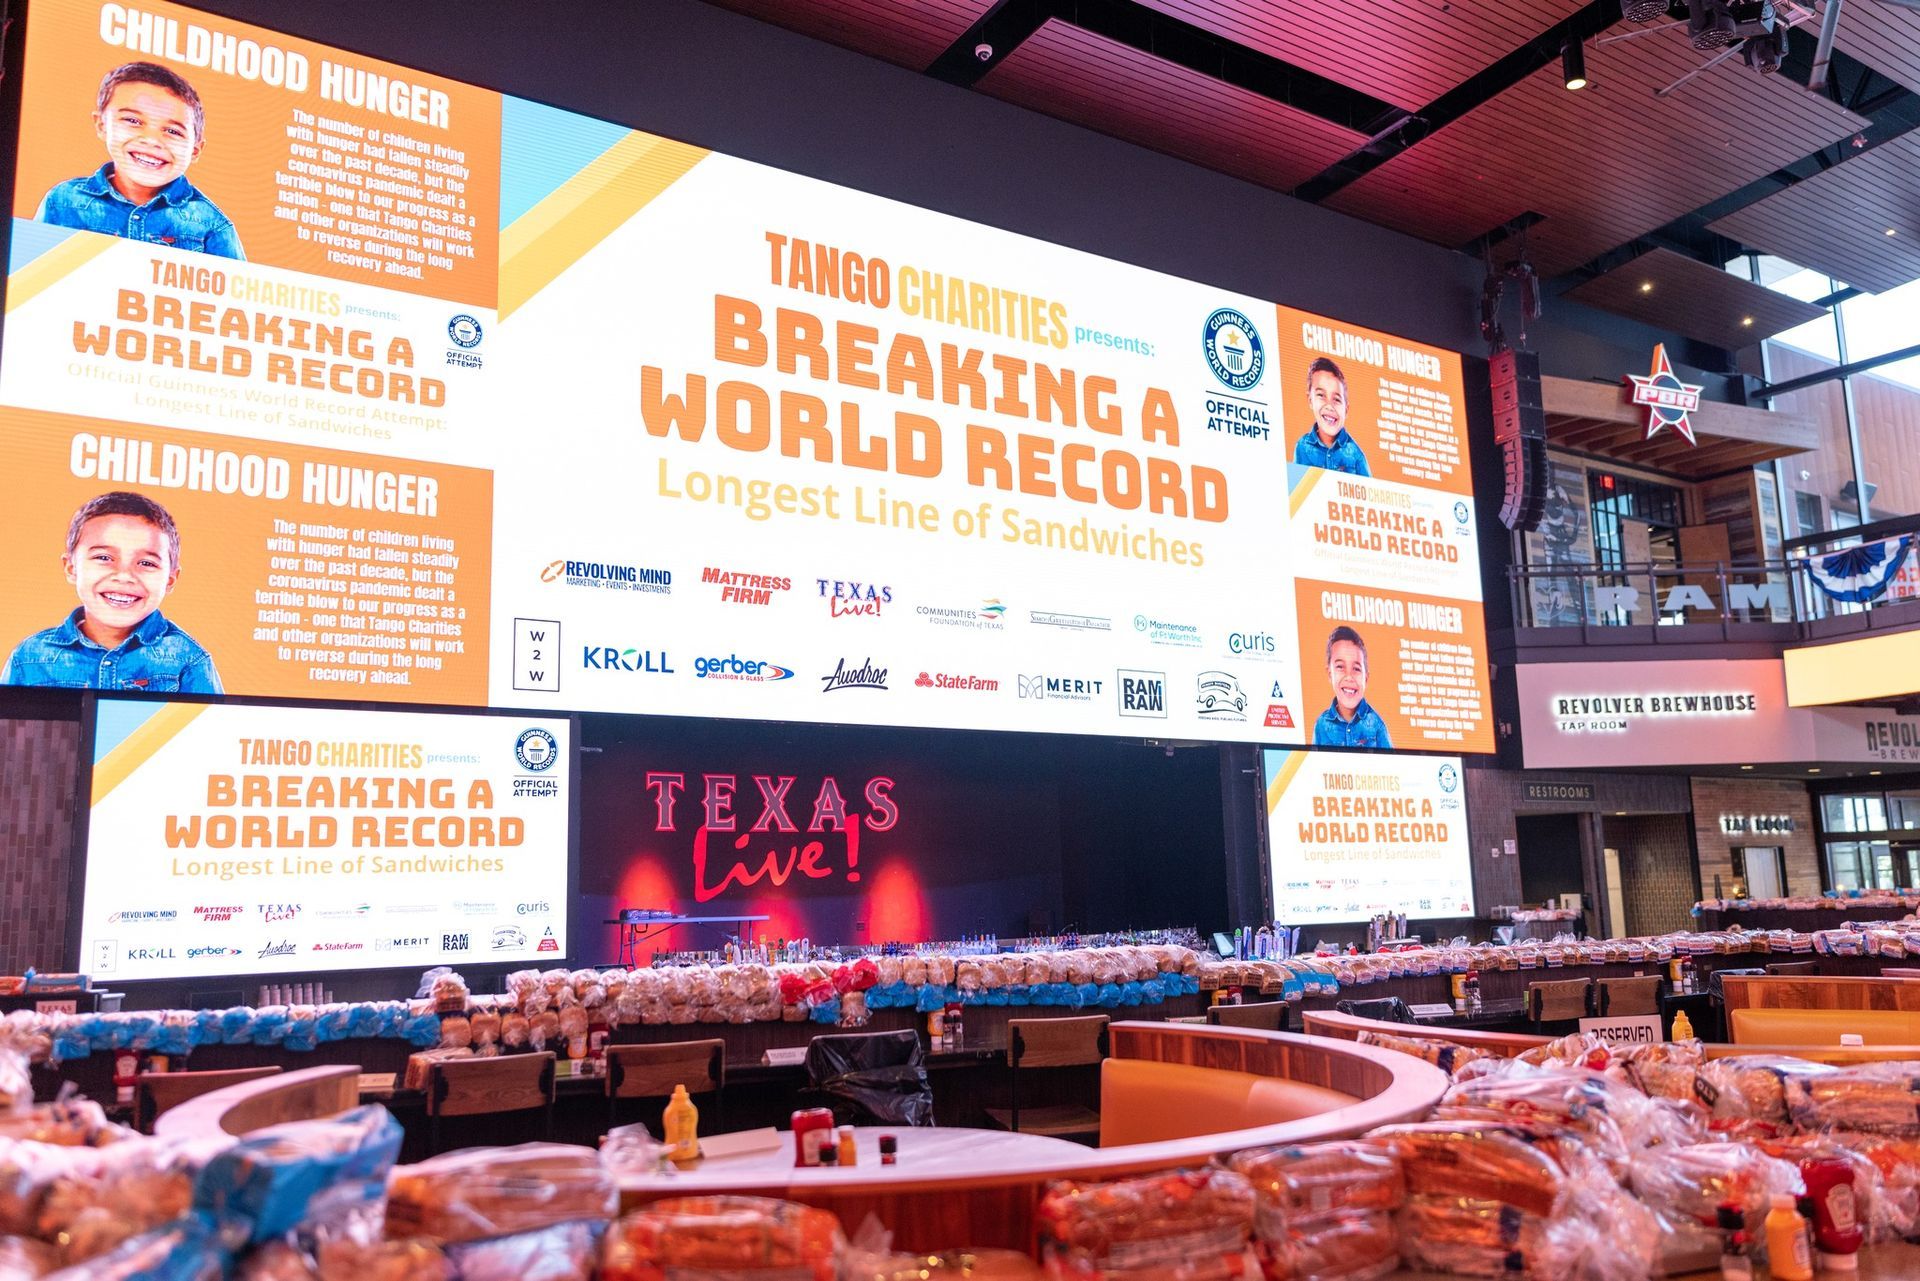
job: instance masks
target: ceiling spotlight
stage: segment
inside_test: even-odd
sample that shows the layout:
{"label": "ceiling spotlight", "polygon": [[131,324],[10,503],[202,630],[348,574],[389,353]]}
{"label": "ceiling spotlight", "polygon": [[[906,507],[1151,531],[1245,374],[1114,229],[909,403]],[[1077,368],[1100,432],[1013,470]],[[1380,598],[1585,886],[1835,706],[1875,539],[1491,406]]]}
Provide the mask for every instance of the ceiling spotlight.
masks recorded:
{"label": "ceiling spotlight", "polygon": [[1639,287],[1639,291],[1644,294],[1652,292],[1654,286],[1652,281],[1643,281]]}
{"label": "ceiling spotlight", "polygon": [[1776,25],[1769,33],[1747,38],[1742,46],[1742,55],[1747,66],[1764,74],[1776,73],[1788,52],[1788,28],[1784,25]]}
{"label": "ceiling spotlight", "polygon": [[1893,227],[1889,227],[1884,230],[1884,235],[1891,237],[1897,235],[1897,229]]}
{"label": "ceiling spotlight", "polygon": [[1752,771],[1755,767],[1750,764],[1743,764],[1739,768],[1744,771]]}
{"label": "ceiling spotlight", "polygon": [[1821,772],[1820,767],[1811,767],[1806,771],[1811,774],[1816,774]]}
{"label": "ceiling spotlight", "polygon": [[1737,41],[1734,19],[1720,0],[1689,0],[1689,41],[1695,49],[1705,51],[1722,49]]}
{"label": "ceiling spotlight", "polygon": [[1583,44],[1577,39],[1570,39],[1563,49],[1563,67],[1565,87],[1572,92],[1585,88],[1589,83],[1585,66]]}
{"label": "ceiling spotlight", "polygon": [[1666,16],[1668,9],[1667,0],[1621,0],[1622,15],[1627,21],[1639,23],[1649,22]]}
{"label": "ceiling spotlight", "polygon": [[1884,771],[1875,769],[1867,772],[1872,776],[1880,776]]}
{"label": "ceiling spotlight", "polygon": [[1743,327],[1751,327],[1754,323],[1754,318],[1751,316],[1746,316],[1742,318],[1741,323]]}

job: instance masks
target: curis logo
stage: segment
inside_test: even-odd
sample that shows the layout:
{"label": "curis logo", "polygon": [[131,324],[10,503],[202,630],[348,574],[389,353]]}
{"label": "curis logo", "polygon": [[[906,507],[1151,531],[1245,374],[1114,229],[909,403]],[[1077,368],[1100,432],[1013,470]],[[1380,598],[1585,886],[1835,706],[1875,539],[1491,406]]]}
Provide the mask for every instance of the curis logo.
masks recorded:
{"label": "curis logo", "polygon": [[885,606],[893,601],[892,588],[888,585],[850,580],[816,579],[819,597],[827,601],[830,617],[880,617]]}
{"label": "curis logo", "polygon": [[260,904],[257,909],[266,923],[294,920],[302,910],[300,904],[279,903],[281,904]]}
{"label": "curis logo", "polygon": [[542,900],[517,904],[515,910],[517,916],[550,914],[552,910],[549,901]]}
{"label": "curis logo", "polygon": [[672,574],[669,570],[636,566],[631,564],[560,559],[548,563],[540,572],[540,582],[605,590],[670,594],[672,589]]}
{"label": "curis logo", "polygon": [[1118,684],[1119,713],[1124,716],[1166,718],[1166,680],[1164,672],[1118,669],[1116,673]]}
{"label": "curis logo", "polygon": [[762,660],[742,659],[736,653],[723,657],[697,657],[694,664],[695,678],[738,681],[766,682],[790,679],[795,675],[795,670]]}
{"label": "curis logo", "polygon": [[1235,308],[1220,308],[1212,312],[1203,323],[1203,351],[1208,365],[1216,379],[1232,391],[1245,392],[1256,386],[1263,376],[1265,362],[1263,344],[1251,321]]}
{"label": "curis logo", "polygon": [[1230,632],[1228,638],[1228,650],[1235,655],[1251,655],[1274,654],[1278,648],[1274,635],[1262,632]]}
{"label": "curis logo", "polygon": [[[751,775],[751,786],[758,796],[758,814],[748,826],[746,810],[735,811],[743,781],[735,774],[702,773],[703,789],[691,851],[695,901],[708,902],[735,885],[746,890],[764,881],[776,890],[798,875],[801,885],[835,876],[837,869],[822,860],[829,856],[819,833],[844,833],[845,855],[842,874],[847,882],[860,882],[860,847],[864,832],[888,832],[899,823],[900,811],[891,794],[895,780],[884,776],[872,776],[858,795],[865,799],[866,813],[850,812],[848,796],[834,776],[825,776],[814,792],[810,812],[797,808],[805,803],[789,800],[797,779],[790,775]],[[645,776],[645,786],[656,798],[656,832],[676,832],[677,811],[686,783],[685,773],[652,772]],[[764,834],[769,846],[762,855],[752,850],[755,834]],[[709,869],[710,843],[715,847],[710,858],[720,869],[716,878]],[[802,839],[799,817],[806,817],[805,832],[815,839]],[[785,836],[791,836],[784,850],[778,847]]]}
{"label": "curis logo", "polygon": [[666,651],[588,645],[583,647],[583,667],[588,670],[617,671],[657,674],[673,674],[674,670],[669,664]]}
{"label": "curis logo", "polygon": [[552,768],[559,758],[557,739],[543,727],[530,727],[517,737],[514,749],[515,758],[522,769],[532,773],[542,773]]}
{"label": "curis logo", "polygon": [[824,686],[823,693],[856,688],[887,690],[887,668],[872,666],[870,656],[857,667],[849,668],[844,658],[839,659],[833,672],[821,678]]}
{"label": "curis logo", "polygon": [[703,568],[701,579],[703,584],[716,585],[721,588],[720,598],[722,602],[748,606],[770,606],[775,593],[790,591],[791,578],[709,567]]}
{"label": "curis logo", "polygon": [[195,906],[192,910],[192,914],[199,921],[204,923],[231,922],[244,914],[244,906]]}
{"label": "curis logo", "polygon": [[998,679],[984,678],[968,674],[934,672],[930,673],[923,671],[915,679],[915,687],[966,692],[995,692],[1000,686]]}

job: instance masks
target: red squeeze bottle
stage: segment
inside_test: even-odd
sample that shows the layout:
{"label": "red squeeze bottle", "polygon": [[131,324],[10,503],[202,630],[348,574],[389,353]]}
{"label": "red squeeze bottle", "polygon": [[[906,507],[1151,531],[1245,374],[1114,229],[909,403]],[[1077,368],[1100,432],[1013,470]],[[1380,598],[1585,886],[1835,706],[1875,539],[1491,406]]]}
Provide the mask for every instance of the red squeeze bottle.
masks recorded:
{"label": "red squeeze bottle", "polygon": [[1854,1170],[1843,1158],[1819,1157],[1801,1161],[1801,1170],[1808,1197],[1814,1204],[1814,1237],[1819,1256],[1819,1269],[1824,1272],[1855,1271],[1858,1266],[1857,1254],[1864,1238],[1857,1211]]}
{"label": "red squeeze bottle", "polygon": [[796,1153],[795,1168],[821,1165],[821,1151],[831,1140],[834,1133],[834,1120],[832,1110],[824,1108],[795,1110],[791,1117],[791,1126],[794,1136]]}

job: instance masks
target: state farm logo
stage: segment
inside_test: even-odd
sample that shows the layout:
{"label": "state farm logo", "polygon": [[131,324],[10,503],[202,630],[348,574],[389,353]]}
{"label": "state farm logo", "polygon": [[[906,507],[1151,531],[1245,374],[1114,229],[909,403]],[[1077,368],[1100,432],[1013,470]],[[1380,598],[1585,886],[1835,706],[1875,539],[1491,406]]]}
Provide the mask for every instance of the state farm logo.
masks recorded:
{"label": "state farm logo", "polygon": [[194,906],[191,914],[198,920],[204,923],[230,922],[244,914],[244,906]]}
{"label": "state farm logo", "polygon": [[1102,695],[1104,684],[1102,679],[1088,679],[1076,677],[1035,674],[1017,676],[1017,696],[1022,699],[1091,702]]}
{"label": "state farm logo", "polygon": [[721,587],[719,598],[722,602],[748,606],[769,606],[776,592],[785,592],[791,590],[791,578],[723,569],[709,566],[702,569],[701,583]]}
{"label": "state farm logo", "polygon": [[320,942],[312,945],[312,950],[318,952],[343,952],[364,950],[365,946],[362,942]]}
{"label": "state farm logo", "polygon": [[301,912],[301,905],[282,903],[280,904],[259,904],[257,909],[266,923],[294,920]]}
{"label": "state farm logo", "polygon": [[815,579],[819,596],[827,602],[830,617],[881,617],[884,607],[893,601],[892,588],[888,585],[850,580]]}
{"label": "state farm logo", "polygon": [[289,941],[283,941],[279,943],[270,943],[264,946],[258,954],[258,959],[264,959],[276,957],[291,956],[296,953],[296,947]]}
{"label": "state farm logo", "polygon": [[999,689],[998,679],[980,677],[968,674],[934,672],[930,673],[923,671],[915,679],[915,687],[964,692],[993,692]]}
{"label": "state farm logo", "polygon": [[874,666],[869,657],[862,660],[859,665],[850,667],[844,657],[839,659],[833,672],[820,678],[823,682],[823,694],[845,689],[866,689],[887,690],[888,668]]}
{"label": "state farm logo", "polygon": [[1116,669],[1119,713],[1124,716],[1166,718],[1166,678],[1164,672],[1123,669]]}

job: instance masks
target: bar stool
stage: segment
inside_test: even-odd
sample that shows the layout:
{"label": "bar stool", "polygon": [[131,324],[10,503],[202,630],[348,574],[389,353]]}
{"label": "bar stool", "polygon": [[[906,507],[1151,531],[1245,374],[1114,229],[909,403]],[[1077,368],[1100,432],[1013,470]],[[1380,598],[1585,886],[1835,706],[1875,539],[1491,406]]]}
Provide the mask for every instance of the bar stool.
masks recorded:
{"label": "bar stool", "polygon": [[1278,1031],[1287,1030],[1289,1005],[1284,1000],[1235,1005],[1214,1005],[1207,1010],[1205,1018],[1210,1025]]}
{"label": "bar stool", "polygon": [[1595,980],[1594,1006],[1600,1017],[1619,1017],[1643,1015],[1656,1015],[1660,1013],[1659,998],[1665,980],[1656,975],[1619,978],[1602,978]]}
{"label": "bar stool", "polygon": [[1526,1009],[1535,1031],[1539,1032],[1544,1024],[1573,1022],[1591,1015],[1593,1006],[1593,982],[1589,979],[1537,981],[1530,983],[1526,990]]}
{"label": "bar stool", "polygon": [[255,1068],[155,1073],[140,1073],[135,1080],[135,1125],[141,1134],[151,1134],[158,1116],[191,1099],[231,1085],[279,1074],[282,1070],[278,1065]]}
{"label": "bar stool", "polygon": [[551,1139],[553,1128],[553,1107],[556,1096],[556,1053],[550,1052],[445,1060],[431,1064],[426,1084],[426,1109],[429,1119],[429,1154],[436,1154],[443,1150],[440,1142],[442,1118],[543,1110],[543,1138]]}
{"label": "bar stool", "polygon": [[[615,1125],[621,1100],[670,1098],[676,1085],[684,1085],[690,1095],[710,1095],[709,1111],[713,1124],[700,1127],[717,1133],[724,1129],[721,1119],[722,1092],[725,1084],[725,1040],[717,1039],[653,1044],[607,1045],[605,1091],[608,1107],[608,1127]],[[660,1128],[649,1123],[650,1133]]]}
{"label": "bar stool", "polygon": [[1097,1141],[1102,1119],[1098,1111],[1077,1105],[1056,1105],[1022,1109],[1020,1098],[1021,1071],[1100,1064],[1109,1054],[1107,1015],[1081,1017],[1013,1019],[1007,1023],[1011,1108],[984,1110],[995,1125],[1013,1132],[1051,1136],[1093,1135]]}

